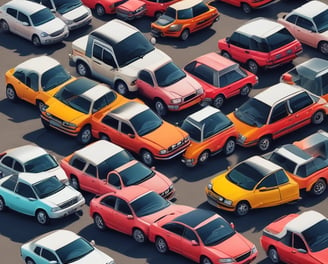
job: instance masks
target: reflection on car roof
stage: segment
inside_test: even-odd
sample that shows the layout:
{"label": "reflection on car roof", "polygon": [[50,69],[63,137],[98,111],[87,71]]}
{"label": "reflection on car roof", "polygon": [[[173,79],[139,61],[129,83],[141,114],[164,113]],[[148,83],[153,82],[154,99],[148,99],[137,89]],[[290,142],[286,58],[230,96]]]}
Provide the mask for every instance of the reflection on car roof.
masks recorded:
{"label": "reflection on car roof", "polygon": [[199,209],[197,208],[187,213],[177,217],[174,219],[172,220],[175,221],[180,222],[185,224],[189,226],[194,228],[195,227],[207,219],[208,219],[214,215],[215,215],[215,212],[209,210]]}

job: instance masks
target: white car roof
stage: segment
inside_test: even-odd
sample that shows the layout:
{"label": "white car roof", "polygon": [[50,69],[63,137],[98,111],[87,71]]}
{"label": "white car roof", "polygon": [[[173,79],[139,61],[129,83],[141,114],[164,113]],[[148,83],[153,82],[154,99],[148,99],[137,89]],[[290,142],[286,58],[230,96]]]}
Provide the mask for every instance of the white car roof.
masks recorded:
{"label": "white car roof", "polygon": [[312,18],[321,13],[328,8],[328,6],[327,4],[320,1],[314,0],[309,2],[308,2],[297,8],[292,11],[291,13],[297,13],[302,15],[305,17]]}
{"label": "white car roof", "polygon": [[116,108],[112,111],[111,112],[115,115],[125,120],[129,120],[140,113],[146,110],[150,109],[147,105],[133,101],[131,102],[129,102],[117,108]]}
{"label": "white car roof", "polygon": [[87,98],[91,101],[94,101],[106,94],[110,91],[110,88],[104,84],[100,83],[85,91],[82,95],[81,93],[82,96]]}
{"label": "white car roof", "polygon": [[319,222],[322,220],[326,219],[326,217],[320,213],[316,211],[312,210],[301,213],[299,216],[298,216],[290,221],[290,222],[286,224],[285,229],[286,232],[288,230],[293,232],[300,233]]}
{"label": "white car roof", "polygon": [[39,74],[40,75],[52,68],[53,68],[60,64],[57,60],[51,57],[43,55],[43,56],[34,57],[27,60],[17,65],[15,68],[16,72],[18,70],[27,70],[35,72]]}
{"label": "white car roof", "polygon": [[24,163],[30,160],[40,156],[48,153],[47,151],[40,147],[35,145],[25,145],[21,146],[6,150],[5,152],[12,157],[13,157],[22,163]]}
{"label": "white car roof", "polygon": [[[296,66],[295,67],[300,75],[305,76],[311,79],[315,79],[315,78],[328,72],[328,60],[322,59],[323,58],[314,57],[316,58],[312,58]],[[293,70],[292,68],[291,72]]]}
{"label": "white car roof", "polygon": [[100,164],[102,162],[107,159],[124,150],[123,148],[115,144],[105,140],[99,140],[79,150],[75,151],[75,155],[77,155],[86,159],[90,162],[96,165]]}
{"label": "white car roof", "polygon": [[[20,180],[21,181],[29,184],[32,185],[43,180],[50,178],[57,175],[53,174],[55,175],[51,175],[47,172],[33,173],[24,172],[20,172],[19,174],[18,172],[18,176]],[[59,180],[58,177],[57,179]]]}
{"label": "white car roof", "polygon": [[43,9],[46,8],[46,7],[42,5],[35,2],[23,0],[13,0],[4,4],[2,7],[6,8],[11,7],[16,9],[22,12],[27,15],[29,15],[33,14],[38,11]]}
{"label": "white car roof", "polygon": [[165,65],[171,62],[173,62],[174,63],[171,58],[172,57],[167,56],[163,56],[163,58],[159,60],[154,60],[153,63],[147,65],[146,64],[144,68],[152,72],[153,72]]}
{"label": "white car roof", "polygon": [[169,6],[177,10],[182,10],[195,6],[197,4],[202,2],[202,0],[182,0],[184,1],[179,1]]}
{"label": "white car roof", "polygon": [[246,23],[237,29],[236,32],[239,32],[249,36],[256,36],[260,38],[265,38],[275,33],[284,28],[285,27],[281,24],[272,20],[260,17],[252,20]]}
{"label": "white car roof", "polygon": [[[303,164],[312,159],[314,158],[296,146],[291,144],[286,144],[288,145],[284,145],[281,147],[276,149],[274,152],[278,153],[282,156],[294,162],[299,165]],[[298,153],[299,155],[296,154]]]}
{"label": "white car roof", "polygon": [[62,229],[58,230],[56,230],[48,233],[34,240],[34,244],[36,244],[55,251],[56,250],[74,241],[79,238],[80,238],[80,236],[71,231]]}
{"label": "white car roof", "polygon": [[248,164],[252,164],[252,166],[262,172],[262,175],[266,175],[277,170],[282,169],[280,166],[258,155],[256,155],[249,158],[241,162],[247,162]]}
{"label": "white car roof", "polygon": [[220,110],[212,106],[206,106],[200,110],[188,116],[187,118],[189,118],[197,122],[201,122],[202,121],[213,114],[216,113],[220,112]]}

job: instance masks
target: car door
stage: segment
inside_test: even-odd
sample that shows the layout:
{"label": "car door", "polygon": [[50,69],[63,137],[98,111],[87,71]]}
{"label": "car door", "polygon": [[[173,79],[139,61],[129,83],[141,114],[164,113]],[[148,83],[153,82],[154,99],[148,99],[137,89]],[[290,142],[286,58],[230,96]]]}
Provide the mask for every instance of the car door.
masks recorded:
{"label": "car door", "polygon": [[22,83],[23,99],[32,104],[36,104],[36,100],[39,96],[39,78],[37,74],[32,72],[28,73],[26,73],[25,82],[26,83]]}
{"label": "car door", "polygon": [[263,178],[255,188],[253,195],[253,203],[255,208],[266,207],[272,206],[280,204],[281,199],[279,187],[277,186],[277,182],[276,178],[275,173],[272,173]]}
{"label": "car door", "polygon": [[129,123],[128,123],[121,121],[120,124],[119,128],[120,134],[120,144],[123,148],[136,152],[140,146],[139,147],[140,142],[138,142],[138,136],[132,128]]}
{"label": "car door", "polygon": [[147,70],[141,70],[138,75],[138,80],[137,78],[136,84],[138,88],[138,92],[142,95],[148,98],[153,99],[154,97],[158,97],[162,98],[163,95],[157,94],[160,92],[159,88],[155,88],[156,82],[152,73]]}
{"label": "car door", "polygon": [[296,38],[301,42],[307,45],[316,47],[316,43],[317,39],[316,38],[316,27],[311,20],[308,19],[300,16],[298,16],[296,22],[296,26],[294,32]]}
{"label": "car door", "polygon": [[99,179],[97,173],[97,169],[95,165],[88,163],[82,175],[83,179],[83,182],[80,183],[83,188],[88,191],[97,194],[99,194],[99,185],[103,185],[104,184],[102,180]]}
{"label": "car door", "polygon": [[280,192],[281,202],[282,203],[293,201],[299,198],[299,186],[295,186],[295,184],[291,184],[290,180],[289,179],[284,170],[280,170],[275,173],[277,181],[277,184]]}
{"label": "car door", "polygon": [[31,40],[31,37],[33,32],[33,28],[30,20],[28,16],[23,13],[19,11],[18,10],[17,18],[16,29],[16,33],[24,38]]}
{"label": "car door", "polygon": [[18,13],[17,9],[8,7],[6,11],[7,15],[6,17],[5,17],[7,21],[6,21],[9,26],[11,32],[15,33],[16,34],[18,23],[19,23],[17,19]]}
{"label": "car door", "polygon": [[202,2],[192,7],[192,12],[193,16],[192,21],[190,26],[191,30],[191,32],[199,30],[208,26],[212,23],[212,18],[210,17],[206,14],[209,10],[209,7]]}
{"label": "car door", "polygon": [[251,52],[249,48],[249,37],[245,36],[244,35],[237,32],[234,32],[231,36],[228,41],[229,52],[233,59],[242,63],[246,63],[248,59],[252,56]]}
{"label": "car door", "polygon": [[101,193],[105,193],[115,191],[118,189],[121,189],[122,187],[121,181],[119,175],[115,172],[113,171],[108,173],[107,178],[105,178],[99,186],[98,192]]}
{"label": "car door", "polygon": [[198,262],[200,258],[201,254],[201,247],[200,242],[197,236],[193,230],[186,226],[185,225],[184,230],[182,236],[181,242],[180,242],[182,254],[188,258],[192,259],[193,261]]}
{"label": "car door", "polygon": [[226,73],[220,74],[219,79],[219,83],[220,89],[227,99],[228,98],[237,95],[240,93],[240,88],[242,88],[245,84],[244,76],[236,69],[232,69]]}
{"label": "car door", "polygon": [[22,182],[18,182],[18,183],[13,194],[13,201],[15,201],[12,208],[13,210],[29,215],[34,215],[37,205],[37,197],[34,192],[32,188],[28,185]]}
{"label": "car door", "polygon": [[181,249],[182,251],[181,246],[182,235],[184,230],[184,226],[178,223],[169,223],[162,226],[162,231],[160,235],[161,235],[166,242],[170,250],[177,253],[182,254]]}
{"label": "car door", "polygon": [[114,230],[115,229],[120,232],[131,235],[132,233],[132,227],[134,226],[134,222],[135,220],[132,215],[132,211],[129,205],[126,201],[122,199],[117,197],[116,201],[114,214],[112,219],[111,219]]}

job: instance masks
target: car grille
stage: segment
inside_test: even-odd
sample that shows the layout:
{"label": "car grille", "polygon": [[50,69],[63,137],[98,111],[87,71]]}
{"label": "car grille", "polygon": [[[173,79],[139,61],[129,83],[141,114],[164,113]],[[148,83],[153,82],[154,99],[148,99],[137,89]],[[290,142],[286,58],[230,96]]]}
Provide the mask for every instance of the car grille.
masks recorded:
{"label": "car grille", "polygon": [[62,29],[57,31],[49,35],[52,37],[55,37],[63,33],[64,32],[64,28]]}
{"label": "car grille", "polygon": [[77,203],[78,202],[78,198],[76,197],[58,206],[62,209],[64,209],[70,207],[72,205]]}
{"label": "car grille", "polygon": [[168,148],[168,152],[171,152],[181,147],[181,146],[189,144],[189,139],[187,140],[184,139],[180,141],[173,145],[172,145]]}
{"label": "car grille", "polygon": [[195,93],[193,94],[192,94],[184,98],[184,102],[190,101],[191,100],[198,95]]}
{"label": "car grille", "polygon": [[61,125],[63,122],[64,121],[56,117],[55,116],[48,113],[47,112],[47,117],[48,117],[50,122],[53,123],[58,123],[58,125]]}
{"label": "car grille", "polygon": [[235,257],[236,262],[239,262],[244,260],[250,256],[251,255],[251,251],[249,251],[244,254],[236,258]]}
{"label": "car grille", "polygon": [[88,13],[85,13],[85,14],[73,20],[74,22],[78,22],[84,19],[88,16]]}

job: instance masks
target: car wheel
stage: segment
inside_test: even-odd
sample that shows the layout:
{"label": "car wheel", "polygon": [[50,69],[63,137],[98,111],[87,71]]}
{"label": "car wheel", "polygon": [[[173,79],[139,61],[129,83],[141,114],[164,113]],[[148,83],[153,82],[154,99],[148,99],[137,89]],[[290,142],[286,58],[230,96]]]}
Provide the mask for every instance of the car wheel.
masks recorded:
{"label": "car wheel", "polygon": [[187,40],[190,34],[189,29],[184,29],[181,34],[180,37],[181,40],[183,41]]}
{"label": "car wheel", "polygon": [[234,138],[229,138],[225,144],[224,148],[224,152],[225,156],[228,156],[232,154],[235,150],[236,146],[236,142]]}
{"label": "car wheel", "polygon": [[0,212],[2,212],[6,210],[6,207],[4,199],[0,196]]}
{"label": "car wheel", "polygon": [[267,136],[265,136],[261,138],[260,139],[258,143],[258,147],[260,151],[264,152],[270,149],[271,145],[271,137]]}
{"label": "car wheel", "polygon": [[324,179],[320,179],[316,182],[315,182],[311,189],[311,193],[317,196],[322,195],[325,191],[327,187],[327,184]]}
{"label": "car wheel", "polygon": [[280,260],[279,255],[276,249],[277,248],[271,247],[270,247],[268,251],[268,256],[272,263],[276,263],[274,264],[280,263]]}
{"label": "car wheel", "polygon": [[147,240],[146,239],[145,235],[143,231],[137,228],[136,227],[133,231],[133,234],[132,235],[134,240],[139,243],[143,243]]}
{"label": "car wheel", "polygon": [[105,10],[103,6],[99,4],[98,3],[95,7],[95,9],[96,15],[100,17],[105,15]]}
{"label": "car wheel", "polygon": [[168,247],[166,241],[161,237],[157,237],[155,241],[155,246],[157,250],[159,253],[164,254],[168,251]]}
{"label": "car wheel", "polygon": [[45,129],[50,129],[51,128],[48,121],[47,121],[42,118],[41,119],[42,124]]}
{"label": "car wheel", "polygon": [[103,219],[99,214],[95,214],[94,217],[93,216],[95,226],[100,230],[105,230],[106,228],[106,226]]}
{"label": "car wheel", "polygon": [[88,65],[84,62],[82,61],[77,61],[76,64],[76,69],[77,73],[81,76],[85,76],[86,77],[90,76],[90,69]]}
{"label": "car wheel", "polygon": [[91,127],[87,125],[88,126],[83,127],[79,133],[77,137],[78,142],[84,145],[88,144],[91,140],[92,138]]}
{"label": "car wheel", "polygon": [[115,84],[115,88],[118,93],[124,96],[126,96],[127,95],[129,91],[127,86],[125,82],[121,81],[117,81]]}
{"label": "car wheel", "polygon": [[221,107],[222,107],[223,104],[225,100],[224,96],[220,94],[221,95],[217,95],[213,101],[213,106],[219,109]]}
{"label": "car wheel", "polygon": [[156,113],[160,116],[163,117],[166,115],[167,115],[168,109],[166,105],[162,100],[158,99],[156,101],[155,99],[154,105]]}
{"label": "car wheel", "polygon": [[141,154],[141,159],[145,165],[149,166],[149,167],[153,165],[154,161],[154,158],[151,152],[147,150],[142,150],[140,156]]}
{"label": "car wheel", "polygon": [[7,85],[6,90],[6,96],[9,100],[13,102],[17,102],[18,100],[18,98],[14,88],[12,85]]}
{"label": "car wheel", "polygon": [[251,88],[252,88],[250,84],[249,84],[245,85],[245,86],[241,88],[240,93],[241,96],[248,96],[249,92],[250,94]]}
{"label": "car wheel", "polygon": [[242,201],[237,204],[235,212],[238,216],[242,216],[246,215],[249,211],[250,210],[250,206],[249,206],[248,202],[244,201]]}
{"label": "car wheel", "polygon": [[257,74],[257,73],[259,69],[259,67],[257,63],[253,60],[249,60],[248,62],[247,60],[247,67],[249,71],[255,74]]}
{"label": "car wheel", "polygon": [[245,3],[242,3],[241,6],[242,11],[246,14],[248,14],[252,12],[252,9],[249,4]]}
{"label": "car wheel", "polygon": [[49,220],[49,218],[47,214],[44,210],[40,209],[38,211],[37,209],[36,215],[36,219],[38,223],[44,225],[48,224]]}
{"label": "car wheel", "polygon": [[110,141],[110,139],[107,135],[103,134],[101,134],[100,137],[101,140]]}
{"label": "car wheel", "polygon": [[328,42],[324,41],[323,41],[319,43],[318,48],[321,53],[325,55],[328,55]]}
{"label": "car wheel", "polygon": [[210,152],[207,150],[204,151],[200,154],[198,159],[198,163],[202,165],[206,163],[206,162],[209,158],[210,156]]}
{"label": "car wheel", "polygon": [[312,119],[312,124],[316,125],[320,125],[324,120],[325,119],[325,115],[322,111],[318,111],[312,116],[311,121]]}
{"label": "car wheel", "polygon": [[77,178],[77,177],[72,175],[71,177],[70,175],[70,184],[74,189],[79,190],[80,190],[80,187],[79,182]]}
{"label": "car wheel", "polygon": [[9,32],[10,30],[8,23],[4,20],[2,20],[1,19],[0,24],[1,31],[5,32]]}
{"label": "car wheel", "polygon": [[41,113],[44,109],[45,105],[45,103],[39,100],[36,102],[36,104],[38,109]]}
{"label": "car wheel", "polygon": [[35,264],[35,262],[30,258],[26,258],[25,263],[28,264]]}
{"label": "car wheel", "polygon": [[32,41],[33,45],[37,47],[41,46],[41,42],[39,37],[37,35],[33,35],[32,37]]}
{"label": "car wheel", "polygon": [[212,264],[212,261],[207,257],[203,256],[201,259],[201,262],[199,263],[204,264]]}
{"label": "car wheel", "polygon": [[223,51],[222,50],[221,55],[226,58],[231,60],[232,59],[230,54],[226,51]]}

